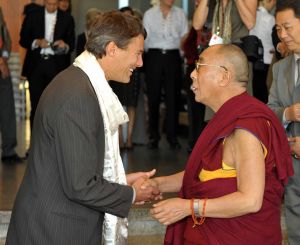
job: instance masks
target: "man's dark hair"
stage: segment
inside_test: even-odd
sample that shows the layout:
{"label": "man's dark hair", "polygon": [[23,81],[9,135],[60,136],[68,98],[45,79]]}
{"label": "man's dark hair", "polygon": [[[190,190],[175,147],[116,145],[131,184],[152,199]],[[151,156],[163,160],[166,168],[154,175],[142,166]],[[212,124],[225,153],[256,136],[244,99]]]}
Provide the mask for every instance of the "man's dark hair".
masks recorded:
{"label": "man's dark hair", "polygon": [[86,50],[94,54],[97,58],[101,58],[106,55],[106,47],[110,42],[114,42],[118,48],[122,49],[126,49],[131,39],[141,34],[146,39],[146,32],[141,22],[136,16],[126,15],[119,11],[115,10],[105,13],[93,23],[88,34],[86,46]]}
{"label": "man's dark hair", "polygon": [[296,18],[300,19],[300,1],[298,0],[277,0],[276,7],[276,15],[279,12],[284,11],[289,9],[293,10],[294,13]]}
{"label": "man's dark hair", "polygon": [[123,7],[119,9],[119,11],[124,12],[130,12],[132,16],[133,14],[134,16],[134,12],[132,8],[128,6],[127,7]]}

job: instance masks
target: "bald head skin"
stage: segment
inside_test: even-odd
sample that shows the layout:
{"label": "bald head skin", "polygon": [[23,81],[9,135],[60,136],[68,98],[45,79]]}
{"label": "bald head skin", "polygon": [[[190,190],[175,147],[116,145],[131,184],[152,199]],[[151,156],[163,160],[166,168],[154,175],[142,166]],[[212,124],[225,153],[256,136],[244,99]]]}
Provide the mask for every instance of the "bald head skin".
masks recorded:
{"label": "bald head skin", "polygon": [[230,71],[232,75],[232,79],[237,82],[245,83],[245,87],[248,82],[249,76],[249,67],[247,58],[243,51],[238,47],[235,45],[230,44],[226,44],[224,45],[215,45],[209,48],[207,51],[211,52],[214,54],[214,58],[219,64],[224,66]]}

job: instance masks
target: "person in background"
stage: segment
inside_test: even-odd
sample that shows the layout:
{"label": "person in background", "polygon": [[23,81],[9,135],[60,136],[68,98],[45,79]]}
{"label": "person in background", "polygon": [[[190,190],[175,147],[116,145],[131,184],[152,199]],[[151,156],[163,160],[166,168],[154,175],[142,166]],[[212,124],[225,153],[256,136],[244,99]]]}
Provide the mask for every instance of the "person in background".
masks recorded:
{"label": "person in background", "polygon": [[[210,41],[209,45],[220,44],[234,43],[240,46],[242,41],[241,39],[249,35],[249,31],[255,26],[256,17],[256,13],[258,2],[257,0],[216,0],[216,3],[213,15],[212,32],[212,37]],[[204,25],[206,20],[209,13],[209,8],[210,0],[200,0],[198,5],[193,16],[193,27],[197,30],[201,29]],[[247,91],[252,95],[252,68],[250,73]],[[253,64],[249,62],[249,66]]]}
{"label": "person in background", "polygon": [[143,65],[142,56],[146,34],[141,22],[132,16],[122,14],[118,11],[111,11],[106,13],[93,24],[88,35],[86,49],[75,61],[71,66],[57,75],[45,90],[39,102],[34,122],[34,132],[31,141],[31,150],[25,175],[16,198],[8,230],[6,244],[10,245],[25,244],[41,244],[45,245],[62,244],[89,244],[93,245],[106,244],[114,244],[123,245],[127,244],[127,217],[132,204],[146,201],[159,195],[155,187],[147,186],[141,187],[147,178],[153,175],[155,171],[135,173],[125,175],[123,164],[120,156],[118,142],[118,129],[119,125],[128,121],[128,117],[117,98],[113,93],[108,83],[111,79],[124,83],[128,83],[134,69]]}
{"label": "person in background", "polygon": [[[70,14],[73,22],[74,27],[75,25],[75,24],[73,16],[71,15],[72,7],[71,0],[59,0],[58,3],[58,9],[60,9],[62,11],[66,12]],[[70,52],[66,54],[65,59],[66,67],[68,67],[71,63],[71,52]]]}
{"label": "person in background", "polygon": [[182,44],[182,49],[184,53],[186,66],[185,73],[185,81],[184,86],[186,91],[187,97],[188,126],[189,131],[188,146],[187,150],[189,154],[191,152],[199,136],[205,125],[204,120],[205,111],[205,107],[202,103],[197,103],[194,98],[194,94],[190,88],[192,81],[190,77],[190,73],[194,70],[195,66],[195,62],[198,56],[197,41],[197,32],[192,26],[186,38]]}
{"label": "person in background", "polygon": [[270,65],[272,61],[274,50],[272,40],[272,29],[275,24],[275,18],[270,12],[274,7],[276,3],[276,0],[259,0],[259,6],[257,12],[256,23],[253,29],[251,29],[249,34],[257,36],[262,42],[263,47],[264,51],[263,56],[263,63],[254,63],[253,70],[253,96],[255,97],[264,103],[268,103],[268,90],[266,81],[267,81],[268,70]]}
{"label": "person in background", "polygon": [[10,55],[11,49],[11,41],[10,37],[4,18],[1,7],[0,8],[0,122],[1,144],[1,148],[2,152],[1,157],[1,161],[8,164],[17,163],[23,162],[23,159],[16,153],[15,148],[17,146],[16,125],[16,120],[14,98],[12,82],[8,65],[8,60]]}
{"label": "person in background", "polygon": [[241,244],[282,244],[282,239],[280,219],[281,215],[281,205],[285,185],[293,172],[289,146],[284,130],[275,114],[265,105],[246,92],[249,70],[247,58],[241,49],[235,45],[229,44],[222,44],[209,47],[200,54],[195,70],[190,74],[193,80],[192,89],[195,94],[195,100],[212,108],[215,114],[201,134],[191,154],[184,171],[173,175],[158,177],[149,180],[153,186],[157,187],[162,192],[179,192],[179,197],[165,200],[155,204],[151,210],[152,216],[163,224],[168,226],[164,244],[220,244],[224,245]]}
{"label": "person in background", "polygon": [[[187,106],[189,129],[188,148],[187,150],[189,154],[192,150],[200,134],[204,128],[206,124],[204,120],[205,118],[205,105],[202,104],[195,101],[195,97],[193,92],[190,88],[193,82],[190,76],[195,67],[195,62],[201,52],[208,47],[208,44],[211,37],[212,15],[215,3],[211,0],[209,10],[210,15],[209,15],[205,24],[202,29],[197,31],[192,26],[187,36],[182,43],[182,49],[184,53],[186,66],[185,75],[185,86],[187,97]],[[200,0],[195,0],[195,6],[197,9]]]}
{"label": "person in background", "polygon": [[39,4],[37,4],[35,0],[31,0],[31,2],[30,3],[25,5],[24,7],[23,14],[25,16],[31,12],[36,10],[40,8],[41,8],[43,7]]}
{"label": "person in background", "polygon": [[71,14],[72,8],[71,0],[58,0],[58,7],[61,11],[68,12]]}
{"label": "person in background", "polygon": [[300,107],[300,1],[296,0],[277,0],[275,18],[278,37],[291,53],[289,55],[273,65],[273,80],[270,92],[268,104],[271,109],[275,112],[284,127],[289,138],[291,157],[293,161],[295,175],[290,178],[285,190],[285,196],[284,200],[288,238],[289,244],[293,245],[300,244],[300,211],[299,207],[300,203],[300,149],[300,119],[299,115]]}
{"label": "person in background", "polygon": [[40,97],[42,93],[54,76],[64,69],[69,65],[66,62],[69,52],[70,54],[74,48],[75,37],[74,22],[70,14],[62,11],[58,9],[58,0],[44,0],[45,6],[36,10],[25,16],[20,33],[20,45],[27,50],[26,56],[24,61],[26,69],[22,71],[29,81],[30,100],[31,104],[30,126],[32,131],[34,117],[37,105]]}
{"label": "person in background", "polygon": [[[140,69],[136,69],[131,77],[129,84],[124,84],[114,81],[110,81],[110,85],[115,93],[118,97],[122,105],[126,107],[126,111],[129,117],[129,121],[127,125],[126,140],[124,141],[123,132],[123,128],[122,124],[119,128],[119,144],[121,150],[133,150],[133,144],[132,139],[135,123],[136,115],[136,111],[139,93],[140,87]],[[129,7],[124,7],[119,10],[125,14],[134,15],[134,11]]]}
{"label": "person in background", "polygon": [[188,23],[183,10],[178,7],[174,6],[174,0],[160,0],[158,5],[154,6],[145,12],[143,22],[148,35],[145,41],[145,47],[146,51],[145,58],[145,71],[147,91],[148,101],[149,138],[148,149],[157,149],[160,140],[159,123],[159,111],[162,89],[164,89],[166,110],[165,119],[165,128],[167,139],[171,149],[179,149],[181,146],[177,139],[178,129],[178,116],[179,100],[182,76],[181,72],[182,62],[179,50],[182,38],[188,33]]}
{"label": "person in background", "polygon": [[86,12],[85,21],[85,31],[77,36],[76,49],[76,56],[80,55],[85,49],[86,41],[88,33],[92,25],[95,21],[98,18],[102,15],[102,11],[96,8],[91,8]]}

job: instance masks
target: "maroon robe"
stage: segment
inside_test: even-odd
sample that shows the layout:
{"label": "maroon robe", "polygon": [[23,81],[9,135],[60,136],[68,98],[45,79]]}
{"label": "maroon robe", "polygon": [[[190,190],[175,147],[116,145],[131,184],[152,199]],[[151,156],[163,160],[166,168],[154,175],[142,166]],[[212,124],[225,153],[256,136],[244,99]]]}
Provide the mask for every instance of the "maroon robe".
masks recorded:
{"label": "maroon robe", "polygon": [[209,218],[208,216],[203,224],[192,229],[193,222],[190,216],[169,226],[168,227],[165,239],[165,245],[200,244],[211,245],[266,244],[281,245],[280,209],[284,188],[288,178],[293,174],[292,164],[288,142],[283,128],[279,121],[272,111],[264,104],[249,95],[245,92],[228,100],[218,111],[202,133],[199,138],[187,163],[183,180],[182,188],[179,194],[180,197],[188,199],[195,198],[201,199],[206,198],[217,198],[237,191],[237,187],[236,178],[219,178],[201,182],[198,177],[201,169],[212,171],[221,168],[222,158],[222,143],[223,139],[231,134],[236,128],[242,128],[254,134],[267,149],[268,153],[265,159],[265,175],[266,173],[264,196],[261,210],[259,212],[245,215],[233,218]]}

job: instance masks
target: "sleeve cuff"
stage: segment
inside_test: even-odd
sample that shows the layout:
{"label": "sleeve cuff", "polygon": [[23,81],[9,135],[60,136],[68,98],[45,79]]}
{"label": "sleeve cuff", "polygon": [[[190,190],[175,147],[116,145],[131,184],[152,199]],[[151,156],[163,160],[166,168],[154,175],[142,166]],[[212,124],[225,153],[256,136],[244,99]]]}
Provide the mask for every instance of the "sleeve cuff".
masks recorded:
{"label": "sleeve cuff", "polygon": [[8,58],[9,56],[9,52],[5,50],[3,50],[2,53],[2,57],[4,58]]}
{"label": "sleeve cuff", "polygon": [[133,193],[132,204],[134,204],[136,197],[136,192],[134,188],[135,187],[132,187],[133,191]]}
{"label": "sleeve cuff", "polygon": [[283,125],[285,129],[287,128],[291,121],[286,120],[286,116],[285,116],[287,108],[285,108],[283,113],[282,120]]}

